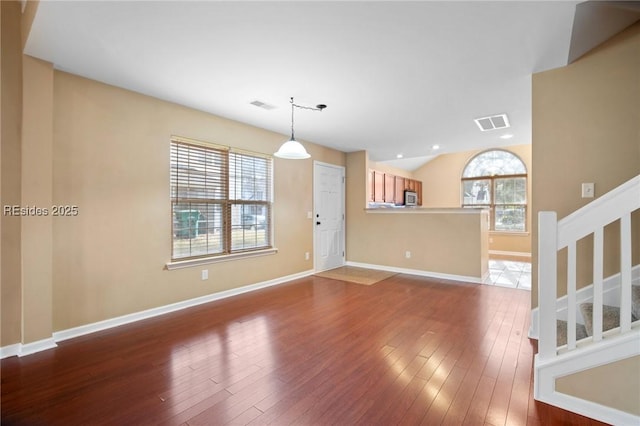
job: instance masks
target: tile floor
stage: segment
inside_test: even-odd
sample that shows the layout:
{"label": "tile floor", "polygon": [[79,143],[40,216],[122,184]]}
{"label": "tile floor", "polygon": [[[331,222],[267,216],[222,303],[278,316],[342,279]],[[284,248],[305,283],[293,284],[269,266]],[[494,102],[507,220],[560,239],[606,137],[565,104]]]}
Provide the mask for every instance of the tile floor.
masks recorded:
{"label": "tile floor", "polygon": [[531,263],[525,262],[502,260],[493,260],[489,260],[489,270],[490,274],[484,284],[528,290],[531,290]]}

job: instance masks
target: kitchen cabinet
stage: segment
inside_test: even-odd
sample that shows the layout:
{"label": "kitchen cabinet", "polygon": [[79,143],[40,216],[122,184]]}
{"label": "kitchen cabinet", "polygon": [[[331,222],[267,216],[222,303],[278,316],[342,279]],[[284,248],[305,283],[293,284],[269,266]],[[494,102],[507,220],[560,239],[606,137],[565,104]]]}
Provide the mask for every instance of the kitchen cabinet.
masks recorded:
{"label": "kitchen cabinet", "polygon": [[415,181],[416,183],[417,202],[417,203],[420,207],[423,203],[422,202],[422,182],[420,181]]}
{"label": "kitchen cabinet", "polygon": [[384,202],[389,203],[395,203],[395,184],[396,176],[389,174],[384,174]]}
{"label": "kitchen cabinet", "polygon": [[384,173],[380,172],[374,170],[372,174],[373,188],[372,187],[373,199],[374,202],[384,202]]}
{"label": "kitchen cabinet", "polygon": [[393,202],[397,205],[402,205],[404,202],[404,200],[405,178],[397,176],[395,176],[395,183],[394,200]]}
{"label": "kitchen cabinet", "polygon": [[418,205],[422,205],[422,182],[416,180],[393,175],[389,173],[384,173],[371,169],[369,172],[369,178],[370,192],[369,201],[379,203],[393,203],[397,205],[404,205],[404,190],[416,191],[418,198]]}

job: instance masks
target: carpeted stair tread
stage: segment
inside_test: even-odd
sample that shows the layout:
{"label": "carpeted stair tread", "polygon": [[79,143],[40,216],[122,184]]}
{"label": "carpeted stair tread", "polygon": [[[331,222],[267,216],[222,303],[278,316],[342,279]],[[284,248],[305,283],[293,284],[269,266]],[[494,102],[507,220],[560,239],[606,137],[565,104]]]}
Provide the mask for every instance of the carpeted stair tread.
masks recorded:
{"label": "carpeted stair tread", "polygon": [[[620,326],[620,309],[616,306],[602,305],[602,331],[606,331]],[[582,303],[580,306],[580,311],[584,320],[584,324],[590,337],[593,335],[593,303]],[[635,321],[639,318],[634,314],[638,310],[636,304],[637,301],[633,301],[631,311],[631,322]],[[636,296],[640,297],[640,290],[636,290],[637,286],[632,286],[633,293],[638,293],[631,296],[635,298]]]}
{"label": "carpeted stair tread", "polygon": [[[576,342],[593,334],[593,303],[582,303],[579,307],[585,323],[584,325],[576,323]],[[602,309],[603,313],[603,332],[620,326],[620,311],[619,307],[603,305]],[[640,320],[640,285],[632,285],[632,293],[631,320],[632,322]],[[568,322],[561,320],[557,320],[557,345],[560,346],[567,344],[567,336]]]}
{"label": "carpeted stair tread", "polygon": [[[620,326],[620,311],[619,307],[604,305],[602,307],[602,318],[603,332]],[[593,303],[584,303],[580,305],[580,309],[585,322],[586,331],[590,337],[593,333]]]}
{"label": "carpeted stair tread", "polygon": [[[561,320],[557,320],[557,346],[562,346],[567,344],[567,340],[568,322]],[[584,338],[588,337],[586,329],[584,325],[577,323],[576,326],[576,342]]]}
{"label": "carpeted stair tread", "polygon": [[634,318],[634,320],[636,320],[640,319],[640,285],[633,285],[632,288],[632,314]]}

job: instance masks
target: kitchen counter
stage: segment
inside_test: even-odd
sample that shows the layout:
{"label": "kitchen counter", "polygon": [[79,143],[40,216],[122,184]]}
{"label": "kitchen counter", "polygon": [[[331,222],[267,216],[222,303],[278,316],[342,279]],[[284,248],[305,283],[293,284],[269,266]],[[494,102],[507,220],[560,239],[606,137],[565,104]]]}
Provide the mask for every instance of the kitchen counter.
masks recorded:
{"label": "kitchen counter", "polygon": [[400,206],[398,207],[379,207],[367,208],[365,209],[366,213],[394,213],[408,214],[406,213],[415,214],[470,214],[475,215],[480,214],[484,211],[488,211],[488,209],[482,208],[435,208],[409,207]]}

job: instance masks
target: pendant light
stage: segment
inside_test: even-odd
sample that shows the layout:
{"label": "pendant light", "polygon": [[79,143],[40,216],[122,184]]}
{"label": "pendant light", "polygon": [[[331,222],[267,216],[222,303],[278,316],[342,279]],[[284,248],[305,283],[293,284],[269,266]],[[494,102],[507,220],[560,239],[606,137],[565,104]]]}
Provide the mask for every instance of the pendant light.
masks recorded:
{"label": "pendant light", "polygon": [[290,100],[291,106],[291,137],[288,141],[284,142],[277,152],[273,154],[277,157],[285,159],[305,159],[310,158],[310,155],[301,143],[295,140],[294,131],[294,111],[295,107],[314,110],[321,111],[327,106],[322,104],[318,105],[314,108],[301,106],[295,104],[292,96]]}

